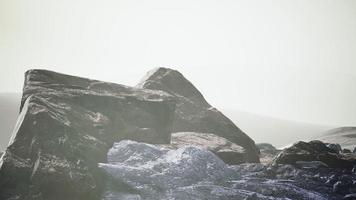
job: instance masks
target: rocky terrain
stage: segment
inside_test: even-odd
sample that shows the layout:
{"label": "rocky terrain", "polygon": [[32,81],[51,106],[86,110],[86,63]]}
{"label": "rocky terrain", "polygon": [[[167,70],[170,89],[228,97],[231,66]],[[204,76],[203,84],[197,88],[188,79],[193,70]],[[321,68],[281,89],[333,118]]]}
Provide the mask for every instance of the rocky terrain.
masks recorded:
{"label": "rocky terrain", "polygon": [[278,149],[272,145],[268,143],[258,143],[256,145],[260,151],[260,162],[266,164],[270,164],[272,163],[275,156],[279,154],[281,150]]}
{"label": "rocky terrain", "polygon": [[44,70],[31,70],[25,73],[25,82],[18,119],[9,144],[1,157],[0,164],[0,200],[112,200],[125,199],[152,200],[235,199],[249,200],[260,199],[332,200],[343,199],[356,199],[356,155],[337,144],[318,141],[304,142],[297,142],[281,151],[266,143],[257,144],[228,118],[208,103],[200,92],[180,72],[166,68],[159,68],[152,71],[135,87],[128,86],[66,75]]}
{"label": "rocky terrain", "polygon": [[[195,146],[186,146],[176,149],[165,148],[160,145],[154,145],[125,140],[115,144],[108,153],[108,162],[98,164],[107,176],[106,189],[102,196],[102,200],[123,199],[177,199],[181,200],[188,199],[262,199],[268,199],[323,200],[354,199],[356,190],[356,178],[355,169],[344,168],[344,155],[334,152],[324,144],[316,141],[309,143],[297,143],[288,149],[282,151],[276,159],[273,165],[253,164],[228,165],[209,150]],[[333,154],[335,158],[327,164],[317,159],[311,160],[305,155],[323,155],[324,153]],[[295,155],[290,153],[292,151],[298,154],[305,154],[294,161]],[[308,150],[317,144],[318,148],[313,149],[314,153]],[[354,164],[355,160],[348,160]]]}
{"label": "rocky terrain", "polygon": [[21,104],[21,111],[10,143],[1,160],[0,173],[0,199],[56,199],[60,197],[64,199],[97,199],[102,189],[102,177],[97,168],[97,163],[106,161],[106,153],[112,146],[114,142],[124,139],[129,139],[152,143],[170,143],[171,127],[175,106],[174,99],[166,92],[142,89],[65,75],[43,70],[29,70],[25,76],[25,82]]}
{"label": "rocky terrain", "polygon": [[[197,89],[177,71],[164,68],[159,68],[149,74],[139,87],[132,87],[66,75],[44,70],[31,70],[25,73],[25,81],[18,120],[15,126],[11,140],[1,159],[0,172],[0,199],[68,199],[99,199],[103,189],[104,178],[97,164],[107,162],[106,154],[115,142],[127,139],[154,144],[167,144],[171,142],[171,133],[179,130],[178,123],[187,131],[204,130],[230,140],[241,148],[244,155],[239,157],[239,162],[259,162],[258,152],[253,140],[240,130],[227,118],[221,113],[209,105]],[[164,88],[153,88],[159,85]]]}

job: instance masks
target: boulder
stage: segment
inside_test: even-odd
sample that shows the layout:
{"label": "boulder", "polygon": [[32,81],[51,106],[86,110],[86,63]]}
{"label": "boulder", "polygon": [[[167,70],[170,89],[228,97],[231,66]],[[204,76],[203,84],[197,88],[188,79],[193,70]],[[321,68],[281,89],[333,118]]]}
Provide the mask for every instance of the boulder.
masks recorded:
{"label": "boulder", "polygon": [[329,143],[331,144],[326,144],[328,148],[332,149],[336,152],[338,153],[342,152],[342,148],[340,144],[339,144]]}
{"label": "boulder", "polygon": [[242,131],[228,118],[215,108],[210,105],[196,87],[190,82],[178,71],[166,68],[157,68],[157,69],[150,71],[136,87],[141,88],[165,91],[175,97],[177,105],[174,117],[173,128],[173,132],[187,132],[208,133],[212,133],[224,138],[242,147],[246,150],[247,158],[246,162],[259,162],[259,152],[255,145],[254,141]]}
{"label": "boulder", "polygon": [[336,168],[347,169],[351,170],[356,163],[356,157],[351,154],[340,154],[331,148],[327,147],[327,145],[320,141],[316,141],[304,142],[300,141],[285,149],[274,159],[274,164],[289,164],[296,165],[296,162],[301,161],[320,161],[324,163],[328,166],[332,168]]}
{"label": "boulder", "polygon": [[257,146],[257,147],[260,151],[260,159],[261,163],[269,164],[273,162],[274,157],[281,151],[277,149],[272,145],[268,143],[260,143],[255,145]]}
{"label": "boulder", "polygon": [[173,133],[171,137],[171,145],[162,145],[170,149],[177,149],[188,146],[193,146],[207,150],[211,151],[226,163],[231,165],[240,164],[245,162],[247,157],[246,152],[244,148],[231,142],[226,139],[213,134],[206,133],[184,132],[179,132],[177,133]]}
{"label": "boulder", "polygon": [[117,84],[66,75],[44,70],[31,70],[26,72],[21,105],[21,111],[10,142],[0,162],[0,199],[10,199],[53,200],[57,199],[78,200],[84,200],[98,199],[103,188],[103,177],[97,166],[98,162],[107,162],[106,154],[115,141],[129,139],[151,143],[169,143],[175,107],[175,101],[173,97],[165,92],[139,88],[129,87]]}

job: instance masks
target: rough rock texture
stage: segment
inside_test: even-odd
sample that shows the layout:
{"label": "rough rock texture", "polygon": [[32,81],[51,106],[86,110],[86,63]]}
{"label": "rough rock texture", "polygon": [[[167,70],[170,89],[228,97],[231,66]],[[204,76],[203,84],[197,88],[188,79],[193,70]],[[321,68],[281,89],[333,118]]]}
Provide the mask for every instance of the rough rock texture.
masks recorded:
{"label": "rough rock texture", "polygon": [[337,128],[327,131],[320,136],[315,138],[317,140],[324,141],[322,142],[329,143],[335,143],[340,144],[342,148],[353,149],[356,147],[356,127],[339,127],[341,128]]}
{"label": "rough rock texture", "polygon": [[280,200],[285,199],[312,200],[341,199],[346,195],[354,192],[353,180],[356,180],[356,175],[350,171],[327,168],[300,168],[290,165],[276,165],[272,168],[258,163],[254,164],[227,165],[214,154],[202,148],[186,146],[172,151],[159,145],[154,145],[125,140],[115,144],[108,154],[108,163],[100,163],[99,166],[107,176],[106,192],[102,196],[103,200],[123,199],[162,200],[172,199],[179,200],[196,200],[261,199]]}
{"label": "rough rock texture", "polygon": [[256,145],[260,151],[260,159],[261,163],[270,164],[272,163],[274,158],[281,150],[276,149],[274,146],[268,143],[258,143],[260,144],[256,144]]}
{"label": "rough rock texture", "polygon": [[255,145],[254,141],[238,128],[234,123],[215,108],[214,108],[206,101],[201,93],[180,73],[178,71],[166,68],[158,68],[148,73],[138,85],[137,87],[164,91],[174,96],[177,102],[177,107],[175,113],[173,127],[173,132],[191,132],[212,133],[225,138],[234,143],[245,148],[247,155],[247,162],[259,162],[258,150]]}
{"label": "rough rock texture", "polygon": [[328,166],[333,168],[352,169],[356,164],[356,155],[352,154],[341,154],[335,150],[331,148],[327,147],[327,145],[320,141],[304,142],[300,141],[285,149],[277,156],[275,160],[274,159],[275,164],[290,164],[294,165],[298,161],[320,161],[324,163]]}
{"label": "rough rock texture", "polygon": [[225,162],[225,163],[233,165],[234,164],[240,164],[245,162],[247,156],[244,148],[231,142],[226,139],[213,134],[204,133],[186,132],[180,132],[176,133],[173,133],[171,137],[171,145],[161,145],[170,149],[176,149],[188,146],[193,146],[208,150],[212,152]]}
{"label": "rough rock texture", "polygon": [[129,139],[152,143],[169,143],[175,105],[174,99],[168,94],[161,91],[157,91],[128,87],[120,85],[70,76],[43,70],[31,70],[26,73],[20,115],[13,133],[12,139],[1,160],[0,167],[0,199],[19,199],[44,200],[61,199],[74,200],[83,199],[87,200],[97,199],[102,188],[102,177],[97,167],[97,162],[106,162],[106,156],[107,152],[114,142],[124,139]]}

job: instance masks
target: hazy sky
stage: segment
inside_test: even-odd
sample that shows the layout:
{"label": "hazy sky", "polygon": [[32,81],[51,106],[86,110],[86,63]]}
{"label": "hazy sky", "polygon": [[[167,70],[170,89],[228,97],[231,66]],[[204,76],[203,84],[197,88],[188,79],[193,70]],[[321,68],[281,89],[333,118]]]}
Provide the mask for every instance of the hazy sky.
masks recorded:
{"label": "hazy sky", "polygon": [[24,71],[30,68],[44,68],[66,73],[131,85],[135,85],[148,69],[160,66],[175,68],[180,71],[198,87],[209,101],[218,108],[238,109],[283,118],[322,124],[349,125],[356,125],[356,1],[336,0],[218,0],[151,0],[147,1],[129,0],[125,1],[85,0],[0,0],[0,92],[21,91]]}

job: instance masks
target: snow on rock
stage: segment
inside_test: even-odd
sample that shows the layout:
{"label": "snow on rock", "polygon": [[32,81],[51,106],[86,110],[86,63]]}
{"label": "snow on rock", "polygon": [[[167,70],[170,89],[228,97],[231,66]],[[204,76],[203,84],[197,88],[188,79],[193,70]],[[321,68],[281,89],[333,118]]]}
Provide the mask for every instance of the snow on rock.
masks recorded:
{"label": "snow on rock", "polygon": [[161,199],[166,200],[203,200],[254,199],[262,199],[285,200],[289,199],[312,200],[327,200],[325,196],[315,191],[310,191],[296,184],[292,181],[284,181],[286,175],[281,174],[280,179],[272,178],[268,168],[261,164],[226,165],[222,160],[209,150],[195,146],[186,146],[176,149],[169,149],[158,145],[154,145],[132,141],[125,140],[118,143],[115,143],[108,153],[108,163],[98,163],[99,167],[106,175],[106,190],[103,194],[102,199],[105,200],[122,199],[155,200]]}

